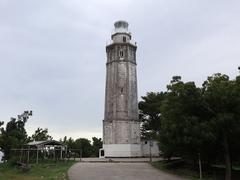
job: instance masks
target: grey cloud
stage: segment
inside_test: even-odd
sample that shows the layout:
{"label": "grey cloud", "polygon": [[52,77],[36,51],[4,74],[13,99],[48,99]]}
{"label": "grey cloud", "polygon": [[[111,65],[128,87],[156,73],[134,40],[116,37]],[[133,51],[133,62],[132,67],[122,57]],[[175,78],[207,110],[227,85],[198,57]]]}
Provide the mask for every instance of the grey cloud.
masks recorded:
{"label": "grey cloud", "polygon": [[138,43],[137,59],[138,63],[138,73],[139,97],[144,95],[149,91],[158,91],[165,90],[167,84],[173,75],[181,75],[184,80],[194,80],[200,85],[207,76],[217,72],[227,73],[233,78],[237,73],[237,67],[239,63],[240,27],[239,23],[240,13],[238,9],[240,3],[236,1],[219,1],[163,0],[159,1],[155,0],[123,0],[119,1],[105,0],[80,1],[48,0],[39,1],[25,0],[21,1],[13,0],[1,0],[0,5],[0,105],[0,119],[5,121],[26,109],[33,109],[34,115],[27,125],[29,133],[33,132],[38,126],[47,127],[55,138],[66,135],[75,137],[82,136],[88,137],[92,134],[97,135],[101,134],[104,103],[105,71],[105,46],[111,35],[114,21],[123,19],[129,22],[133,37]]}

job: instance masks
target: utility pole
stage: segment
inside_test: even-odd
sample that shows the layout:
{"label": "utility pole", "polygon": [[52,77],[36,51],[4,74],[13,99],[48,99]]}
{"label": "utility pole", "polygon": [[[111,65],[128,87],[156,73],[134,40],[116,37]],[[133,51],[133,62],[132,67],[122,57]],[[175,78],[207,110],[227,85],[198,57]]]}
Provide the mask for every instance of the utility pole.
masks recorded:
{"label": "utility pole", "polygon": [[82,160],[82,149],[80,149],[80,163]]}
{"label": "utility pole", "polygon": [[152,161],[152,150],[153,142],[150,138],[149,145],[149,152],[150,164]]}
{"label": "utility pole", "polygon": [[199,165],[199,179],[201,180],[202,178],[202,170],[201,157],[200,153],[198,153]]}

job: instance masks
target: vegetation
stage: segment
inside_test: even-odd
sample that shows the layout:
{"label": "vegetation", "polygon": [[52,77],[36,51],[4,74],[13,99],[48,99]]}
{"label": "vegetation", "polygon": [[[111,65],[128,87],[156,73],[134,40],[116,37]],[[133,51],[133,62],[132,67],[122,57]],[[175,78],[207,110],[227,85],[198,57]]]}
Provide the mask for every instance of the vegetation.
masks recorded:
{"label": "vegetation", "polygon": [[43,129],[42,128],[38,128],[35,132],[31,137],[31,141],[39,141],[50,140],[54,139],[48,134],[48,130],[47,128]]}
{"label": "vegetation", "polygon": [[[39,141],[50,140],[53,138],[49,134],[47,129],[38,128],[33,135],[29,136],[28,135],[25,129],[25,125],[29,116],[32,112],[25,111],[22,115],[18,116],[18,118],[13,118],[7,123],[5,128],[1,127],[4,123],[0,121],[0,149],[4,152],[7,163],[0,164],[0,179],[20,179],[30,179],[67,179],[67,175],[66,173],[68,169],[73,163],[68,161],[66,163],[54,158],[52,161],[44,159],[43,154],[39,151],[39,164],[31,164],[31,162],[36,162],[36,158],[34,154],[30,152],[30,169],[28,164],[22,163],[26,160],[27,156],[25,151],[23,152],[24,156],[22,159],[19,153],[23,151],[13,151],[13,149],[20,149],[30,141]],[[98,156],[98,151],[102,146],[102,142],[101,138],[92,137],[93,143],[92,143],[87,139],[83,138],[79,138],[75,140],[71,138],[64,137],[61,141],[68,146],[68,151],[66,157],[70,158],[74,156],[78,153],[77,157],[81,157]],[[16,164],[21,164],[21,168],[18,168]],[[61,155],[57,154],[56,156],[58,157]],[[21,162],[17,162],[21,159]]]}
{"label": "vegetation", "polygon": [[65,136],[63,140],[59,140],[61,141],[68,146],[68,148],[74,151],[80,156],[79,152],[83,153],[80,155],[83,157],[98,157],[99,149],[102,148],[102,140],[101,138],[93,137],[92,140],[92,145],[91,143],[88,139],[84,138],[79,138],[75,140],[74,139],[70,137],[68,140],[66,136]]}
{"label": "vegetation", "polygon": [[11,118],[11,119],[7,124],[5,129],[3,128],[1,128],[0,145],[1,148],[3,149],[5,156],[6,159],[9,159],[12,147],[13,148],[19,148],[24,144],[27,142],[27,134],[25,128],[25,123],[27,122],[27,118],[25,117],[23,118],[17,118],[19,119]]}
{"label": "vegetation", "polygon": [[27,180],[48,179],[59,179],[66,180],[67,178],[67,171],[74,163],[73,161],[69,161],[65,163],[63,162],[58,162],[53,164],[49,164],[43,163],[45,164],[32,165],[30,170],[28,172],[24,172],[16,167],[13,167],[9,164],[8,163],[0,164],[0,179],[9,180],[23,180],[21,179]]}
{"label": "vegetation", "polygon": [[[193,168],[188,166],[182,161],[159,161],[155,162],[152,162],[151,165],[156,168],[178,176],[180,176],[184,178],[195,180],[198,180],[199,178],[199,172],[194,169],[191,169]],[[203,176],[204,178],[201,180],[212,180],[214,179],[212,175],[213,174],[208,174],[205,172]]]}
{"label": "vegetation", "polygon": [[180,156],[189,164],[193,167],[198,165],[198,158],[201,158],[204,169],[208,169],[215,164],[225,164],[226,169],[225,180],[231,180],[231,167],[235,164],[239,164],[240,146],[240,142],[237,140],[240,134],[240,75],[231,81],[228,76],[219,73],[211,76],[203,83],[202,87],[196,87],[195,82],[183,82],[180,76],[174,76],[167,88],[167,92],[152,92],[147,94],[139,104],[140,114],[142,121],[142,134],[143,138],[146,134],[151,138],[155,138],[159,140],[159,146],[165,157],[169,158],[173,156]]}
{"label": "vegetation", "polygon": [[[48,130],[47,128],[43,129],[44,128],[38,128],[33,135],[29,136],[28,135],[25,129],[25,124],[26,124],[29,117],[33,113],[30,111],[25,111],[23,114],[18,116],[18,118],[11,118],[11,119],[7,124],[5,128],[1,127],[3,123],[4,122],[0,121],[0,149],[2,149],[5,155],[5,159],[9,160],[10,158],[14,159],[13,155],[11,156],[12,151],[10,150],[15,149],[19,149],[24,145],[31,141],[36,141],[53,140],[52,136],[49,135]],[[77,152],[80,158],[80,150],[81,152],[81,157],[98,157],[98,151],[102,146],[102,139],[100,138],[93,137],[92,140],[92,145],[91,142],[87,139],[83,138],[79,138],[75,140],[70,137],[68,140],[66,136],[61,140],[59,141],[61,141],[68,146],[69,149],[77,149],[76,153]]]}

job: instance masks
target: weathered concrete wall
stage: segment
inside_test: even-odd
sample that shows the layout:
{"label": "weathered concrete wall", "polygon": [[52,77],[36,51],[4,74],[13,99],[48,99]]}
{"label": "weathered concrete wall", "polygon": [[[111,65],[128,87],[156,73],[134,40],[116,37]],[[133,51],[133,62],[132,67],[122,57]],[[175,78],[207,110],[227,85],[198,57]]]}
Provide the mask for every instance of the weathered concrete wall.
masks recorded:
{"label": "weathered concrete wall", "polygon": [[103,126],[104,130],[103,133],[104,131],[103,137],[104,135],[104,144],[139,144],[140,142],[140,126],[139,122],[135,121],[129,121],[113,120],[112,122],[108,121],[104,121],[104,125]]}
{"label": "weathered concrete wall", "polygon": [[121,43],[124,41],[124,37],[125,39],[126,37],[125,42],[130,42],[131,38],[131,35],[127,33],[116,33],[112,35],[112,39],[113,43]]}
{"label": "weathered concrete wall", "polygon": [[140,157],[142,156],[141,151],[141,144],[105,144],[104,143],[103,148],[105,151],[105,157]]}
{"label": "weathered concrete wall", "polygon": [[[142,156],[147,157],[149,156],[150,152],[150,142],[149,140],[145,140],[141,142],[142,144],[141,146]],[[156,141],[152,141],[151,153],[153,157],[158,157],[160,153],[158,145],[158,142]]]}

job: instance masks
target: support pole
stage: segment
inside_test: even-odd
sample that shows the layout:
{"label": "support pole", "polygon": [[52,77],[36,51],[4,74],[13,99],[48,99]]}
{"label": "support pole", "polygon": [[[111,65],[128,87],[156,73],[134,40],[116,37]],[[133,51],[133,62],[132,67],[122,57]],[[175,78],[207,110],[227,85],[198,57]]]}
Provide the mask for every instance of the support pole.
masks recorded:
{"label": "support pole", "polygon": [[38,152],[39,149],[37,145],[37,153],[36,160],[36,164],[38,164],[38,157],[39,159]]}
{"label": "support pole", "polygon": [[149,142],[149,153],[150,163],[152,163],[152,143],[153,143],[151,139]]}
{"label": "support pole", "polygon": [[70,158],[70,153],[71,149],[67,150],[69,151],[68,156],[68,162]]}
{"label": "support pole", "polygon": [[65,146],[65,162],[67,162],[67,146]]}
{"label": "support pole", "polygon": [[199,179],[201,180],[202,178],[202,169],[201,158],[200,153],[198,153],[199,163]]}
{"label": "support pole", "polygon": [[23,151],[23,147],[21,147],[20,160],[21,163],[22,161]]}
{"label": "support pole", "polygon": [[60,158],[62,161],[62,146],[59,147],[61,148],[60,154]]}
{"label": "support pole", "polygon": [[55,149],[55,145],[54,147],[54,155],[53,153],[54,157],[54,161],[56,161]]}
{"label": "support pole", "polygon": [[82,160],[82,149],[80,149],[80,163]]}
{"label": "support pole", "polygon": [[30,146],[28,146],[27,157],[27,166],[29,164],[29,160],[30,152]]}

